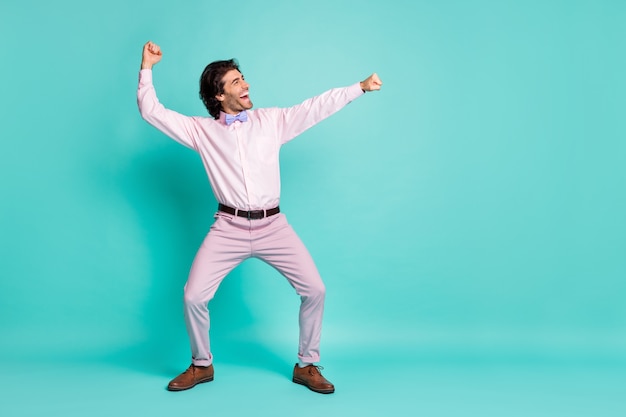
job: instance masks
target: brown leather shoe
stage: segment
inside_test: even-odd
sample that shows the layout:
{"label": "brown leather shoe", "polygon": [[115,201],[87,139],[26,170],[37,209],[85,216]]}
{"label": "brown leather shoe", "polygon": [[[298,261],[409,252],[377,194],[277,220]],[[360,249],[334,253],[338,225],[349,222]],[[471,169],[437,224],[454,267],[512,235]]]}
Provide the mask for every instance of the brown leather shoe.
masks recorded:
{"label": "brown leather shoe", "polygon": [[171,381],[168,385],[167,389],[170,391],[179,391],[189,389],[200,383],[213,381],[214,377],[214,369],[212,364],[207,367],[196,366],[192,364],[189,368]]}
{"label": "brown leather shoe", "polygon": [[296,364],[294,368],[293,377],[293,382],[307,387],[313,391],[324,394],[329,394],[335,392],[334,385],[323,377],[320,371],[323,368],[319,366],[311,365],[301,368]]}

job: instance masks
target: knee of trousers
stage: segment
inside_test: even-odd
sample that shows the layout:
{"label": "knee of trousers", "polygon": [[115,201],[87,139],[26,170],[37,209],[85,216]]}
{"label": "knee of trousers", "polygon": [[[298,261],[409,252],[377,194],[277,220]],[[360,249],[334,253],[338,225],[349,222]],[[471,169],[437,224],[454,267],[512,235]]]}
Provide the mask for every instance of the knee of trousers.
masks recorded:
{"label": "knee of trousers", "polygon": [[184,296],[183,298],[185,307],[199,307],[206,308],[209,301],[213,298],[212,295],[208,295],[205,293],[190,290],[186,288],[184,292]]}
{"label": "knee of trousers", "polygon": [[326,289],[324,284],[320,281],[318,284],[312,285],[303,290],[300,294],[303,299],[316,300],[323,301],[325,297]]}

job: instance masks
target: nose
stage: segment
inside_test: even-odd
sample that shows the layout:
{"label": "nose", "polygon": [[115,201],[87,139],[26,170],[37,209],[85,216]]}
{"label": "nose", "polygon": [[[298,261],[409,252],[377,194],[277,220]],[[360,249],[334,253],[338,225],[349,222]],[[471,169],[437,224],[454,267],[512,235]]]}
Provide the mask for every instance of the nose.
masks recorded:
{"label": "nose", "polygon": [[249,83],[246,82],[248,81],[243,80],[243,85],[244,89],[248,89],[249,87]]}

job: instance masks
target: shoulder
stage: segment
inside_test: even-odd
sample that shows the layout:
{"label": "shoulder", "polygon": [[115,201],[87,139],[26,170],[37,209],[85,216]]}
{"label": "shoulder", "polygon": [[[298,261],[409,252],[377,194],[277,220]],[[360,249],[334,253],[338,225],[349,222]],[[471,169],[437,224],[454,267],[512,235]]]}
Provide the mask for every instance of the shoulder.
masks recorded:
{"label": "shoulder", "polygon": [[219,124],[219,120],[214,119],[212,116],[199,116],[195,115],[197,116],[190,116],[190,117],[194,122],[208,125]]}
{"label": "shoulder", "polygon": [[263,108],[248,110],[248,115],[253,119],[264,121],[274,120],[280,118],[282,114],[283,109],[276,107],[267,107]]}
{"label": "shoulder", "polygon": [[263,108],[253,109],[246,111],[251,115],[255,115],[259,117],[263,117],[262,116],[274,114],[280,112],[281,109],[277,107],[265,107]]}

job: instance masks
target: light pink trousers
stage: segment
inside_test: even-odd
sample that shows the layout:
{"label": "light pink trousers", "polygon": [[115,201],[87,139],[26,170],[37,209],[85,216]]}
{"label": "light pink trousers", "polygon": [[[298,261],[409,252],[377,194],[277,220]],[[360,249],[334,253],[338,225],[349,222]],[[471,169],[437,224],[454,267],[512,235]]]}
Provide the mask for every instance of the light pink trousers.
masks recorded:
{"label": "light pink trousers", "polygon": [[190,341],[193,365],[208,366],[214,361],[210,349],[209,330],[210,324],[208,304],[215,294],[221,282],[229,272],[246,259],[254,257],[262,260],[275,268],[287,279],[301,299],[299,315],[299,344],[298,359],[302,362],[314,363],[319,361],[319,349],[325,293],[325,287],[311,256],[282,213],[264,219],[250,220],[225,213],[218,212],[215,217],[215,221],[195,257],[184,291],[184,302],[185,320]]}

